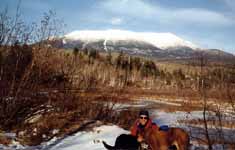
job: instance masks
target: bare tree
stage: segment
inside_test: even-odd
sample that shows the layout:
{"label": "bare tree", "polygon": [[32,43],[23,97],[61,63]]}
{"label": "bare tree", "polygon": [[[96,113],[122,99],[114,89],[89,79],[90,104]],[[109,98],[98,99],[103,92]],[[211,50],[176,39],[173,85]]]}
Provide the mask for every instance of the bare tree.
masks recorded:
{"label": "bare tree", "polygon": [[[45,13],[40,25],[36,25],[35,23],[30,24],[26,24],[21,18],[20,5],[21,1],[19,1],[16,10],[16,14],[12,18],[8,13],[7,7],[3,12],[0,12],[0,51],[1,55],[0,62],[0,95],[1,93],[0,110],[1,114],[0,116],[2,125],[14,124],[13,118],[16,121],[21,120],[16,116],[21,115],[19,111],[26,114],[29,110],[27,106],[30,101],[26,101],[25,94],[30,90],[32,91],[39,86],[38,85],[39,81],[36,81],[35,74],[36,61],[41,58],[45,57],[40,54],[39,56],[40,52],[36,50],[41,50],[49,45],[44,44],[40,44],[37,49],[34,49],[35,43],[41,43],[41,41],[48,44],[50,40],[61,34],[63,30],[59,29],[62,22],[57,23],[56,14],[51,11],[49,13]],[[33,95],[33,92],[27,96]]]}
{"label": "bare tree", "polygon": [[199,88],[200,92],[201,98],[203,101],[203,120],[205,132],[205,136],[207,141],[208,149],[211,150],[212,150],[212,144],[209,133],[207,118],[207,113],[209,109],[206,96],[205,79],[205,69],[204,67],[206,66],[207,62],[206,58],[203,52],[202,51],[199,55],[200,67],[200,90]]}

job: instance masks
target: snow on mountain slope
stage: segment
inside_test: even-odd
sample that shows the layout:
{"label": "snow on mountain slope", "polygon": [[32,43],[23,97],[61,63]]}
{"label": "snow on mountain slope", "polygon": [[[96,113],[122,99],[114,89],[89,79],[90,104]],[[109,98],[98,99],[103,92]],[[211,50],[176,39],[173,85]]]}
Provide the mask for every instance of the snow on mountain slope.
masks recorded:
{"label": "snow on mountain slope", "polygon": [[126,41],[128,40],[141,41],[149,43],[155,46],[160,48],[165,49],[169,47],[179,47],[184,46],[189,47],[193,49],[197,48],[197,46],[190,42],[182,39],[171,33],[164,33],[144,32],[135,32],[123,30],[85,30],[81,31],[75,31],[65,35],[65,39],[63,41],[65,44],[67,40],[81,40],[89,42],[90,41],[104,40],[107,41],[107,40],[116,41],[124,40]]}

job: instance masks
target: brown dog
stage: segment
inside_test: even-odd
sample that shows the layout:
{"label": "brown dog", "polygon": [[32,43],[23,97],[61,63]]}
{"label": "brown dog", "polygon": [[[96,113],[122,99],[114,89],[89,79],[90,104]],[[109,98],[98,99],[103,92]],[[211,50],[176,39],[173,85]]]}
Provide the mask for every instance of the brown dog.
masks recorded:
{"label": "brown dog", "polygon": [[169,128],[169,130],[167,131],[162,131],[158,130],[148,129],[145,132],[144,138],[151,148],[153,150],[168,150],[170,146],[171,147],[173,146],[179,150],[188,150],[189,146],[189,136],[187,133],[187,132],[180,128]]}

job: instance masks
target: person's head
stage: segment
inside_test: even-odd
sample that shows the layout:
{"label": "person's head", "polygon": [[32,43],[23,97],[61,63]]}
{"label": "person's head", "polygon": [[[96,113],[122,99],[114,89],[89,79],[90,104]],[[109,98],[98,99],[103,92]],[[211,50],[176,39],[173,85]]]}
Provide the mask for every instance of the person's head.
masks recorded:
{"label": "person's head", "polygon": [[139,113],[139,121],[142,126],[145,126],[148,121],[149,117],[149,112],[146,110],[141,110]]}

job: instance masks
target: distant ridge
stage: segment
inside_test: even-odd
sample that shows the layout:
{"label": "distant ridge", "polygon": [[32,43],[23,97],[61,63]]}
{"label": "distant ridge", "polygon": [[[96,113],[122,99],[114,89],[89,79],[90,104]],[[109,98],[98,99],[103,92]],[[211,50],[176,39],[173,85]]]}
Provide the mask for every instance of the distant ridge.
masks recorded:
{"label": "distant ridge", "polygon": [[171,33],[164,33],[142,32],[135,32],[123,30],[83,30],[81,31],[76,31],[66,34],[65,36],[54,41],[52,45],[59,48],[66,48],[70,49],[76,47],[81,50],[87,49],[100,51],[107,52],[123,52],[130,55],[150,57],[159,59],[164,60],[175,60],[173,59],[181,60],[191,60],[196,58],[202,52],[205,54],[203,55],[209,59],[207,60],[214,61],[235,62],[235,55],[231,54],[218,49],[204,49],[200,48],[194,44],[175,35]]}

